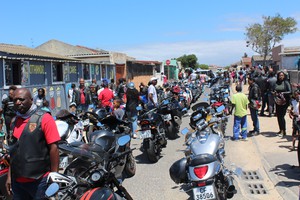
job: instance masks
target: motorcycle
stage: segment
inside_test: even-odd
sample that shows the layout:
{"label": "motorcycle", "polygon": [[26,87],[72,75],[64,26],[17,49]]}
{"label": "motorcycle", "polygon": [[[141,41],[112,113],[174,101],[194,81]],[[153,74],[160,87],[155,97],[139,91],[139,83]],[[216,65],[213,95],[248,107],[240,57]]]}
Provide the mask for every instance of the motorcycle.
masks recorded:
{"label": "motorcycle", "polygon": [[[45,193],[47,198],[56,197],[61,200],[70,199],[77,199],[84,200],[91,199],[104,200],[123,199],[132,200],[132,198],[125,188],[121,183],[116,177],[114,172],[111,172],[113,168],[120,164],[118,161],[124,159],[122,158],[133,151],[130,149],[125,151],[121,153],[115,153],[111,155],[107,152],[102,152],[101,157],[98,153],[96,154],[88,148],[78,148],[74,147],[70,149],[71,155],[80,156],[91,159],[96,160],[97,163],[101,163],[101,165],[92,165],[89,169],[87,178],[78,182],[74,176],[68,176],[54,172],[52,172],[48,175],[47,182],[49,185]],[[125,147],[129,143],[130,139],[130,135],[125,135],[118,138],[117,142],[119,147]],[[79,188],[83,189],[83,193],[78,193]]]}
{"label": "motorcycle", "polygon": [[9,170],[9,155],[6,153],[1,152],[0,155],[0,188],[0,199],[7,200],[11,200],[12,198],[12,196],[10,195],[8,195],[5,185],[7,179],[7,175]]}
{"label": "motorcycle", "polygon": [[186,184],[189,188],[185,192],[193,191],[193,199],[228,199],[233,197],[236,192],[232,176],[234,172],[227,169],[224,164],[225,150],[224,151],[225,142],[223,136],[218,130],[219,123],[223,118],[217,117],[224,110],[224,106],[222,106],[213,113],[208,114],[209,107],[204,108],[204,103],[197,105],[193,108],[197,108],[191,117],[191,124],[195,130],[191,134],[187,128],[183,129],[182,134],[189,134],[186,141],[187,147],[185,151],[185,157],[173,163],[169,170],[171,179],[177,184],[182,183]]}
{"label": "motorcycle", "polygon": [[180,127],[182,123],[182,116],[187,112],[187,108],[182,108],[180,104],[180,100],[184,101],[183,96],[181,100],[179,96],[178,101],[172,97],[168,98],[163,100],[161,104],[158,107],[157,111],[162,117],[163,118],[166,135],[169,139],[174,139],[178,138],[178,134]]}
{"label": "motorcycle", "polygon": [[[142,114],[138,116],[138,122],[141,128],[138,132],[139,134],[139,138],[143,140],[142,147],[143,150],[146,154],[150,162],[154,163],[158,161],[160,157],[160,154],[162,150],[162,148],[166,148],[167,142],[165,135],[164,124],[163,122],[164,120],[161,115],[157,113],[157,108],[155,108],[151,110]],[[141,107],[137,107],[138,112],[139,111],[143,110],[142,109]]]}

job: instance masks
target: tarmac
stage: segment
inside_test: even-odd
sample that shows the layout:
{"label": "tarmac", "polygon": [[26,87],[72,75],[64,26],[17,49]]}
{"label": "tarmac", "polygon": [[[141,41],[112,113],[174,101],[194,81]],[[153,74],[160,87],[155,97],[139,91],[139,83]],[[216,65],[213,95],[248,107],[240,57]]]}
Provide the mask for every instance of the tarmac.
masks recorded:
{"label": "tarmac", "polygon": [[[287,114],[285,117],[287,130],[286,129],[287,135],[282,137],[276,136],[279,129],[276,116],[271,117],[263,116],[259,116],[260,130],[260,134],[255,136],[249,136],[247,141],[231,141],[229,137],[233,136],[232,130],[233,124],[233,117],[229,117],[229,122],[227,128],[227,140],[225,149],[228,156],[225,159],[226,165],[232,166],[230,168],[240,167],[242,170],[241,176],[236,177],[235,180],[238,184],[238,191],[242,194],[243,198],[252,199],[267,199],[278,200],[276,199],[292,200],[299,199],[300,169],[292,168],[293,165],[298,167],[297,155],[297,151],[291,151],[292,143],[292,121]],[[248,127],[248,131],[253,130],[253,127],[250,113],[249,111],[247,117]],[[248,85],[244,85],[243,92],[247,95],[248,91]],[[298,144],[298,141],[296,141],[296,148]]]}

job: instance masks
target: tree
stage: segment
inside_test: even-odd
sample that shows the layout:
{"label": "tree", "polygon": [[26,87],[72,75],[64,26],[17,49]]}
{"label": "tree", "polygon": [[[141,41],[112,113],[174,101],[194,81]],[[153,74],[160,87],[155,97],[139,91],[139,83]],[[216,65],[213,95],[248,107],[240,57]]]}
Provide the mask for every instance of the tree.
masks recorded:
{"label": "tree", "polygon": [[177,61],[180,61],[183,67],[186,68],[190,68],[188,67],[195,69],[197,65],[197,57],[193,54],[189,55],[184,55],[178,58],[177,57]]}
{"label": "tree", "polygon": [[296,26],[297,24],[296,20],[293,18],[289,17],[285,19],[283,18],[278,14],[274,17],[269,17],[263,16],[263,20],[264,20],[263,24],[255,23],[246,27],[246,32],[245,34],[247,38],[247,47],[249,46],[251,47],[253,51],[258,53],[262,56],[264,57],[264,62],[266,61],[266,57],[271,54],[272,48],[283,39],[284,35],[285,35],[296,32],[297,30]]}
{"label": "tree", "polygon": [[206,70],[209,69],[209,65],[203,64],[199,64],[198,67],[199,68]]}

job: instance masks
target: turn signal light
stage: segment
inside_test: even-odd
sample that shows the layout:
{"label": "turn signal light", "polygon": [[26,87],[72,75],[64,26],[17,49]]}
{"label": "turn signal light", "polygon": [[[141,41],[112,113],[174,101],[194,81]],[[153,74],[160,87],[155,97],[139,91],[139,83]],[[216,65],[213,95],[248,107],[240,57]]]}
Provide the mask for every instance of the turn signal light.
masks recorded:
{"label": "turn signal light", "polygon": [[203,166],[194,168],[194,172],[197,177],[201,179],[205,176],[208,170],[208,166],[206,165],[207,166]]}

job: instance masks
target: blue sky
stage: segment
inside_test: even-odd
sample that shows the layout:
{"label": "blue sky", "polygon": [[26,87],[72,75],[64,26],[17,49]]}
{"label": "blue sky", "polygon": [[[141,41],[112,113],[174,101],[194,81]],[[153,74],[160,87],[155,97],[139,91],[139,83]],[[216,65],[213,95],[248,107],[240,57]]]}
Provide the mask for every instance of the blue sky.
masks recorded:
{"label": "blue sky", "polygon": [[[300,17],[299,0],[291,0],[281,1],[277,0],[227,1],[220,0],[216,1],[192,0],[188,1],[170,0],[150,0],[146,1],[130,0],[115,0],[105,1],[97,0],[75,1],[65,0],[39,1],[35,0],[21,1],[20,0],[1,1],[0,12],[1,25],[0,32],[0,43],[23,45],[30,47],[35,47],[51,39],[56,39],[74,45],[78,45],[125,53],[139,60],[152,60],[163,61],[167,59],[179,57],[185,54],[195,54],[200,64],[213,64],[224,66],[237,62],[245,52],[249,55],[256,54],[245,46],[245,27],[254,23],[262,23],[262,16],[274,16],[278,13],[283,17],[293,17],[299,22],[297,26],[300,30]],[[300,46],[300,31],[284,37],[281,43],[287,46]]]}

